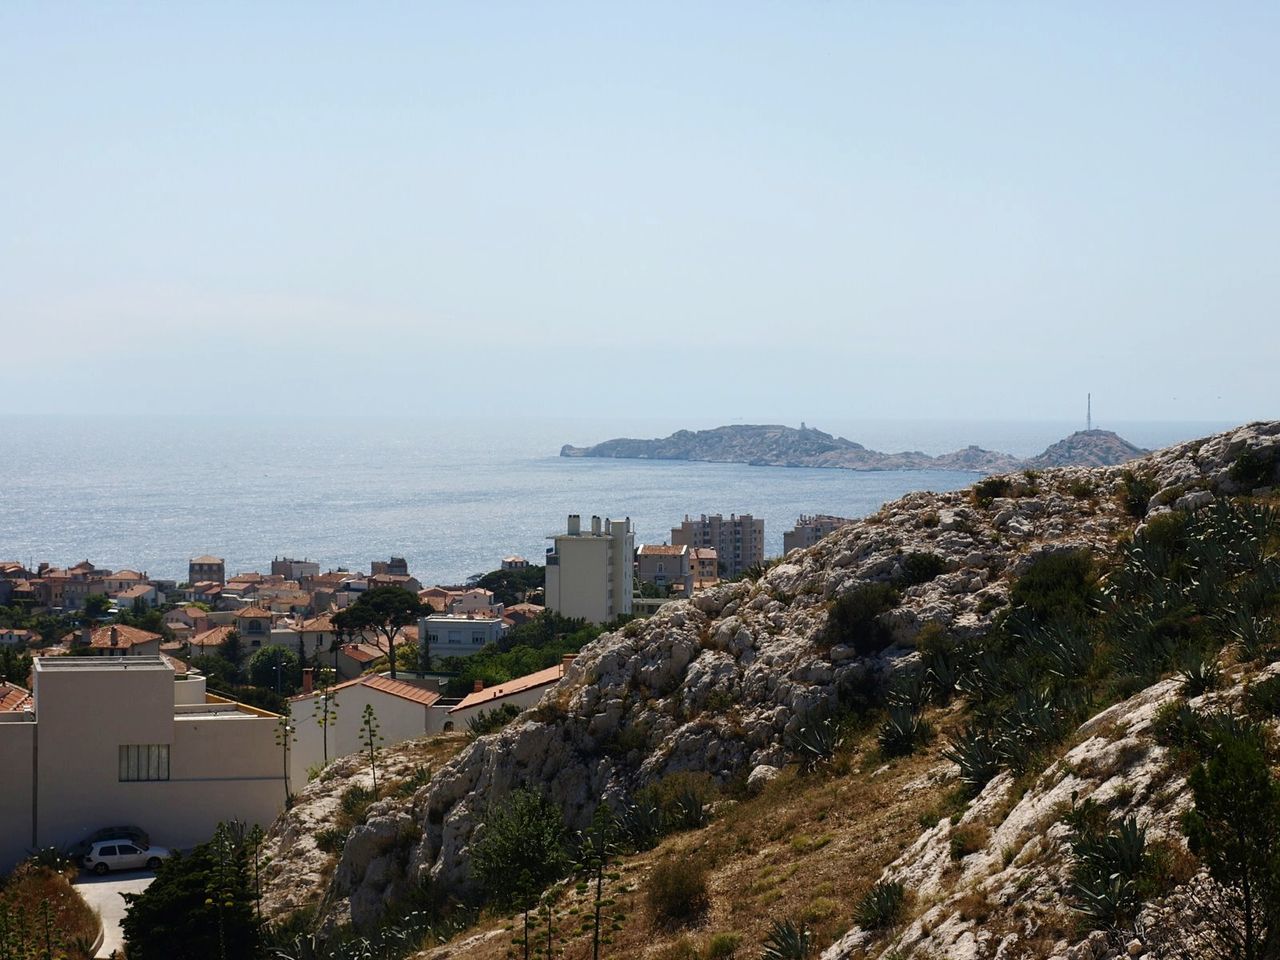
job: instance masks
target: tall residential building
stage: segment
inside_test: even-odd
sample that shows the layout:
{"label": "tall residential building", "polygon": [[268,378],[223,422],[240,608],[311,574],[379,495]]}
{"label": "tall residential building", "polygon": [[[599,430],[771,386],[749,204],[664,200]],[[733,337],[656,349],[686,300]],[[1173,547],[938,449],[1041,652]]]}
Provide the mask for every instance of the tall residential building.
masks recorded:
{"label": "tall residential building", "polygon": [[188,582],[191,586],[203,582],[214,582],[220,584],[226,584],[224,559],[210,556],[201,556],[190,560]]}
{"label": "tall residential building", "polygon": [[811,516],[801,515],[793,530],[784,532],[783,550],[784,555],[795,549],[807,548],[814,545],[823,538],[838,529],[853,522],[851,519],[826,515],[815,515]]}
{"label": "tall residential building", "polygon": [[555,545],[547,550],[545,582],[546,607],[564,616],[584,619],[593,623],[605,623],[621,615],[631,614],[635,555],[634,532],[630,519],[615,521],[592,516],[590,530],[582,530],[580,515],[569,515],[567,533],[549,536]]}
{"label": "tall residential building", "polygon": [[686,545],[692,548],[711,548],[717,550],[718,562],[724,566],[723,575],[729,578],[738,576],[754,564],[762,564],[764,559],[764,521],[749,514],[731,516],[727,519],[718,514],[703,515],[698,519],[685,518],[681,526],[672,529],[672,545]]}

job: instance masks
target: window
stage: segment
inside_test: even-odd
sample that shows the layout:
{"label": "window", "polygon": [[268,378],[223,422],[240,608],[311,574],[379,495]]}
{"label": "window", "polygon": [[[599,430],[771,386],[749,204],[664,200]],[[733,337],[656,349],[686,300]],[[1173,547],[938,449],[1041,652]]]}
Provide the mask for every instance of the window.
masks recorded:
{"label": "window", "polygon": [[121,855],[136,855],[142,852],[132,845],[120,845],[117,852]]}
{"label": "window", "polygon": [[107,846],[109,847],[104,847],[99,850],[99,857],[106,857],[111,856],[113,857],[117,855],[117,848],[114,846]]}
{"label": "window", "polygon": [[146,745],[120,745],[119,750],[119,782],[148,781],[168,781],[170,776],[170,746],[166,744],[150,744]]}

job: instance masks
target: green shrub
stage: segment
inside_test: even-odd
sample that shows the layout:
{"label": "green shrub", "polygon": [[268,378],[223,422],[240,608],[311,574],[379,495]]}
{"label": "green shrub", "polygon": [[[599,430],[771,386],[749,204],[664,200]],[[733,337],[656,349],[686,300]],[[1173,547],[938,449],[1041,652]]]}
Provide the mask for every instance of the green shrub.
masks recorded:
{"label": "green shrub", "polygon": [[350,833],[350,828],[344,829],[337,826],[318,830],[315,835],[315,841],[317,848],[326,853],[340,855],[344,848]]}
{"label": "green shrub", "polygon": [[987,827],[975,824],[963,824],[957,826],[953,829],[949,838],[949,851],[951,860],[957,861],[984,848],[990,837],[990,831]]}
{"label": "green shrub", "polygon": [[1280,716],[1280,675],[1274,675],[1265,679],[1249,684],[1245,694],[1245,704],[1250,713],[1264,717],[1273,717]]}
{"label": "green shrub", "polygon": [[972,490],[973,499],[978,506],[987,507],[996,499],[1008,496],[1012,488],[1012,483],[1009,478],[1000,476],[992,476],[984,479],[975,484]]}
{"label": "green shrub", "polygon": [[339,802],[339,821],[348,827],[363,824],[369,807],[378,799],[377,793],[371,788],[357,784],[348,788],[341,796]]}
{"label": "green shrub", "polygon": [[861,656],[870,656],[882,651],[892,643],[892,633],[880,620],[880,615],[896,607],[899,597],[893,586],[886,583],[867,583],[856,587],[838,598],[831,608],[825,634],[827,645],[848,644]]}
{"label": "green shrub", "polygon": [[1045,555],[1033,562],[1014,584],[1010,594],[1010,602],[1021,618],[1032,623],[1085,619],[1091,612],[1098,595],[1096,566],[1092,557],[1084,549]]}
{"label": "green shrub", "polygon": [[468,735],[470,739],[475,739],[502,729],[521,714],[521,709],[513,704],[507,703],[488,711],[481,710],[473,717],[468,720]]}
{"label": "green shrub", "polygon": [[930,581],[947,571],[947,563],[942,557],[935,553],[923,552],[912,552],[905,555],[901,561],[903,572],[902,582],[908,586],[922,584]]}
{"label": "green shrub", "polygon": [[1091,498],[1097,493],[1097,486],[1092,480],[1086,479],[1078,479],[1070,482],[1067,487],[1067,491],[1069,495],[1076,499],[1082,500]]}
{"label": "green shrub", "polygon": [[711,936],[707,943],[704,953],[704,960],[731,960],[736,954],[741,943],[741,937],[734,933],[719,933]]}
{"label": "green shrub", "polygon": [[686,926],[700,920],[710,908],[710,897],[707,879],[707,868],[700,860],[670,858],[660,861],[652,870],[645,884],[645,898],[657,925],[670,928]]}
{"label": "green shrub", "polygon": [[1180,749],[1195,749],[1204,740],[1204,725],[1201,715],[1183,701],[1170,701],[1159,708],[1153,720],[1152,730],[1155,741],[1164,746]]}
{"label": "green shrub", "polygon": [[1148,892],[1151,863],[1146,848],[1146,829],[1139,826],[1135,818],[1130,817],[1114,825],[1106,824],[1100,828],[1095,822],[1083,822],[1070,839],[1074,859],[1072,867],[1072,892],[1078,909],[1098,925],[1113,929],[1135,917]]}
{"label": "green shrub", "polygon": [[892,881],[880,881],[875,884],[862,899],[855,910],[854,919],[859,926],[867,930],[880,930],[894,926],[902,920],[905,914],[905,889],[901,883]]}
{"label": "green shrub", "polygon": [[1238,457],[1229,470],[1229,478],[1246,491],[1270,485],[1274,477],[1274,455],[1261,455],[1247,448]]}
{"label": "green shrub", "polygon": [[1159,491],[1155,480],[1126,470],[1122,476],[1120,492],[1120,503],[1127,513],[1136,519],[1141,519],[1145,517],[1152,497]]}

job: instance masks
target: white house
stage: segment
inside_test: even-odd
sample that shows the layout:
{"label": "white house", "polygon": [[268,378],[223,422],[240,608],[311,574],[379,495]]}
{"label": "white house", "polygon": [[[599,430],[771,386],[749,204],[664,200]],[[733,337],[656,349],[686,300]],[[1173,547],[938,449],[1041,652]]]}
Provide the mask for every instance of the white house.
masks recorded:
{"label": "white house", "polygon": [[501,618],[472,615],[456,615],[436,614],[420,618],[418,628],[420,642],[426,643],[431,657],[468,656],[475,653],[487,645],[500,639],[505,629],[505,624]]}
{"label": "white house", "polygon": [[[294,790],[306,785],[309,769],[325,763],[325,733],[327,729],[327,757],[329,761],[358,752],[361,748],[363,713],[366,705],[372,706],[384,746],[390,746],[424,734],[441,732],[445,720],[442,710],[433,709],[441,694],[423,681],[393,680],[386,675],[370,674],[325,689],[290,698],[291,715],[297,738],[290,756],[290,777]],[[323,728],[319,721],[326,696],[333,712],[329,725]]]}
{"label": "white house", "polygon": [[285,801],[285,753],[276,743],[278,716],[205,693],[204,678],[194,672],[176,680],[173,666],[163,657],[131,656],[123,657],[39,657],[35,661],[30,702],[0,713],[0,770],[4,770],[4,789],[0,791],[0,871],[9,869],[34,849],[72,846],[97,829],[117,824],[137,824],[162,846],[184,848],[208,840],[219,821],[234,819],[267,827]]}
{"label": "white house", "polygon": [[575,659],[573,655],[566,655],[560,664],[501,684],[476,690],[450,709],[444,726],[444,730],[466,730],[468,722],[483,712],[488,712],[506,705],[512,705],[522,710],[537,703],[547,691],[563,678],[566,667]]}

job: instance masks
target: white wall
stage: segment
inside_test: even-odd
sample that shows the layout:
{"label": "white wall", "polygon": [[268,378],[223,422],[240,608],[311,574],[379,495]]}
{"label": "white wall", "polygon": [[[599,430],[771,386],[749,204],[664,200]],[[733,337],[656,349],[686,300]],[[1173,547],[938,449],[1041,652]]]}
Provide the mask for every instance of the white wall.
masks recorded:
{"label": "white wall", "polygon": [[[365,704],[372,705],[383,741],[381,746],[389,747],[412,738],[439,731],[443,724],[443,717],[433,724],[433,717],[442,712],[361,684],[353,684],[332,693],[333,702],[337,704],[336,718],[332,718],[327,729],[329,762],[362,750],[362,720]],[[315,704],[321,696],[317,693],[309,697],[296,698],[291,703],[297,739],[293,746],[290,767],[292,789],[298,790],[307,783],[308,768],[324,763],[323,730],[316,720]]]}

